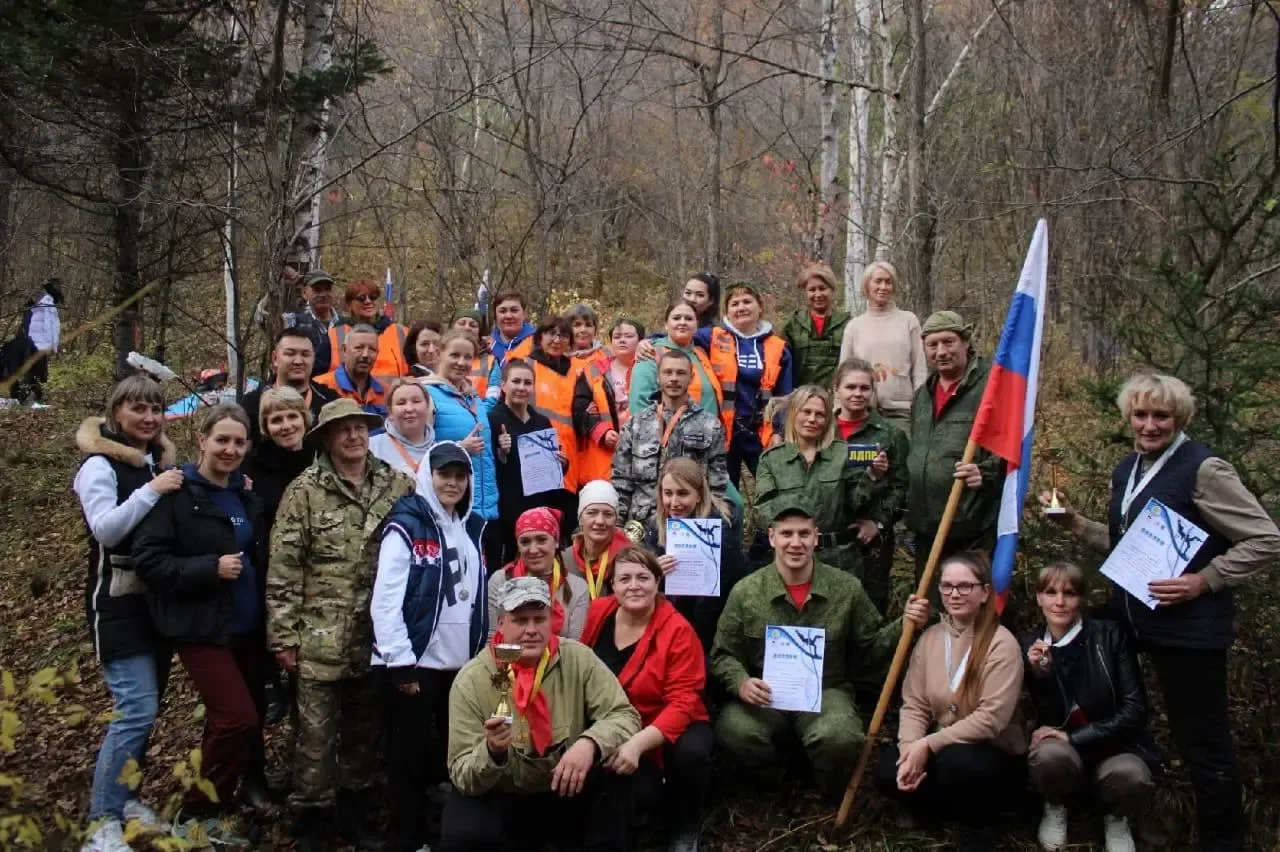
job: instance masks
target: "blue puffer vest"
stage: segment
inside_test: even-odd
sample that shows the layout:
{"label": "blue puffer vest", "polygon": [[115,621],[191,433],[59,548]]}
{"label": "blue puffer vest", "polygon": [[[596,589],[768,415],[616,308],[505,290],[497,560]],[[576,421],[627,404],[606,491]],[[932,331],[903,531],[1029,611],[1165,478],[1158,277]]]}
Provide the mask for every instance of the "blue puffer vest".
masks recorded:
{"label": "blue puffer vest", "polygon": [[[446,545],[426,500],[417,493],[400,498],[386,518],[383,535],[399,535],[404,538],[412,553],[409,576],[406,584],[402,612],[415,657],[421,657],[432,637],[440,613],[446,603],[454,603],[455,588],[445,582],[446,575],[445,566],[456,564],[459,558],[456,549]],[[474,656],[486,644],[488,632],[487,579],[483,568],[478,573],[477,587],[471,591],[475,602],[472,615],[470,635],[470,653]],[[467,534],[479,552],[484,553],[480,543],[485,524],[485,520],[473,512],[466,521]]]}
{"label": "blue puffer vest", "polygon": [[[1154,611],[1116,585],[1112,605],[1125,615],[1138,641],[1149,646],[1223,651],[1234,642],[1234,602],[1229,589],[1203,595],[1194,600],[1170,606],[1158,606]],[[1129,507],[1127,522],[1131,525],[1149,500],[1154,498],[1210,534],[1187,568],[1185,573],[1196,573],[1229,548],[1230,542],[1210,526],[1194,505],[1192,498],[1198,471],[1203,462],[1215,455],[1205,444],[1187,440],[1170,458],[1148,486],[1136,495]],[[1121,539],[1120,504],[1131,473],[1140,456],[1134,452],[1114,470],[1108,523],[1112,549]]]}

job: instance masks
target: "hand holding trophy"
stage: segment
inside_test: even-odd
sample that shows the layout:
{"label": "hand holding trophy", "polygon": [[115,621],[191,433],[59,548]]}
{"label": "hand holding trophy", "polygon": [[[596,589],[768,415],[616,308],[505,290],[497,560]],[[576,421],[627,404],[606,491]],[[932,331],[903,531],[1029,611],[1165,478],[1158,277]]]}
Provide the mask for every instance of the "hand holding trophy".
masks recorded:
{"label": "hand holding trophy", "polygon": [[511,725],[513,721],[513,712],[511,702],[512,676],[511,665],[519,660],[523,649],[519,643],[495,643],[493,650],[499,671],[493,676],[493,685],[499,690],[499,698],[494,712],[491,719],[502,719],[506,725]]}

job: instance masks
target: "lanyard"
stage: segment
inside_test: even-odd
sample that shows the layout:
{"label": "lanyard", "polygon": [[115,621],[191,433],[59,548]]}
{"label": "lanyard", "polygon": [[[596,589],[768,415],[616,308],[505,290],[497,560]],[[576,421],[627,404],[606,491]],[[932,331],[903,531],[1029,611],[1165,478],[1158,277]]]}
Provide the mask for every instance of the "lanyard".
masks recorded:
{"label": "lanyard", "polygon": [[1120,505],[1121,525],[1127,528],[1127,521],[1130,507],[1135,497],[1147,488],[1151,482],[1171,457],[1188,439],[1185,432],[1180,432],[1178,436],[1147,471],[1142,477],[1140,481],[1137,481],[1138,470],[1142,460],[1142,455],[1138,457],[1131,471]]}
{"label": "lanyard", "polygon": [[675,413],[668,424],[664,418],[663,406],[660,402],[657,407],[657,413],[659,425],[663,432],[660,446],[665,448],[675,428],[686,410],[687,405],[682,405]]}
{"label": "lanyard", "polygon": [[1051,635],[1047,629],[1044,635],[1044,641],[1053,647],[1062,647],[1068,645],[1078,636],[1082,629],[1083,625],[1083,621],[1077,621],[1075,625],[1060,639],[1056,641],[1053,640]]}
{"label": "lanyard", "polygon": [[387,436],[393,444],[401,457],[410,468],[417,474],[420,466],[421,461],[415,461],[411,455],[407,452],[402,443],[388,432]]}
{"label": "lanyard", "polygon": [[603,590],[605,580],[608,570],[609,555],[607,548],[600,560],[598,572],[594,581],[589,558],[587,558],[584,544],[584,571],[589,591],[589,596],[591,600],[597,599]]}
{"label": "lanyard", "polygon": [[948,632],[945,636],[944,651],[945,665],[949,680],[949,690],[953,694],[958,690],[963,680],[965,670],[972,648],[967,649],[953,673],[952,666],[952,637]]}
{"label": "lanyard", "polygon": [[[541,688],[545,673],[549,663],[550,655],[550,647],[545,647],[535,672],[534,680],[532,689],[529,695],[529,704],[531,704]],[[513,685],[516,680],[516,671],[514,667],[507,667],[507,675],[509,680]]]}
{"label": "lanyard", "polygon": [[561,583],[561,567],[559,559],[554,559],[553,566],[552,579],[550,585],[551,597],[554,604],[555,599]]}

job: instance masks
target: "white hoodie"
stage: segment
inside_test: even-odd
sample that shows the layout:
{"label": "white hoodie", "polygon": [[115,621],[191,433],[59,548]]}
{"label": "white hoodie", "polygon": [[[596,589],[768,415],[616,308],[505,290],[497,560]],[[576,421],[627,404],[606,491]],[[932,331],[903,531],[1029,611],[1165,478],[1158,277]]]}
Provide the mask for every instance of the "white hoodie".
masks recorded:
{"label": "white hoodie", "polygon": [[[471,659],[471,623],[474,607],[480,599],[486,578],[479,550],[467,535],[466,523],[471,514],[474,495],[474,474],[468,454],[468,488],[458,506],[463,512],[446,514],[434,490],[429,462],[421,464],[417,478],[417,493],[424,499],[441,534],[441,553],[456,552],[458,560],[443,567],[454,579],[454,603],[443,602],[431,637],[421,656],[414,662],[420,668],[450,671],[458,669]],[[370,607],[374,626],[375,646],[371,661],[373,665],[406,666],[413,660],[412,642],[403,617],[403,606],[413,553],[402,535],[384,536],[380,548],[378,566]]]}
{"label": "white hoodie", "polygon": [[60,324],[59,311],[52,296],[46,292],[31,309],[31,318],[28,333],[37,351],[58,352],[60,343]]}

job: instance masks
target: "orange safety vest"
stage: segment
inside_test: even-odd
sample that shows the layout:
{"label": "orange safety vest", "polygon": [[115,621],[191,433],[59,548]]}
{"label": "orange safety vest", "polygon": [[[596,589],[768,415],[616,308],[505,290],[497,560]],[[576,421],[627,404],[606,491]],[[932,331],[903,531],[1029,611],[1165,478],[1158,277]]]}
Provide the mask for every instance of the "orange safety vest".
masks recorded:
{"label": "orange safety vest", "polygon": [[[722,389],[724,400],[721,409],[721,417],[728,439],[732,437],[738,367],[737,338],[733,333],[718,325],[711,330],[710,362]],[[786,342],[780,337],[771,333],[763,340],[763,354],[764,364],[757,403],[761,414],[769,401],[781,375],[782,363]],[[759,428],[758,435],[762,447],[767,448],[774,431],[771,423],[765,420]]]}
{"label": "orange safety vest", "polygon": [[474,360],[470,378],[472,384],[477,394],[482,398],[486,396],[489,385],[489,379],[494,363],[494,356],[486,350],[482,355]]}
{"label": "orange safety vest", "polygon": [[[614,449],[603,447],[589,435],[581,440],[582,453],[580,461],[580,481],[584,483],[596,480],[611,480]],[[601,417],[605,418],[612,423],[606,386],[611,380],[607,367],[604,372],[598,374],[590,383],[593,401]],[[617,428],[618,432],[629,421],[630,415],[629,405],[619,404],[615,401],[618,417]],[[628,383],[631,378],[628,371]]]}
{"label": "orange safety vest", "polygon": [[574,369],[583,372],[589,383],[594,383],[595,379],[609,370],[613,359],[612,351],[607,347],[600,347],[583,356],[571,356],[571,361]]}
{"label": "orange safety vest", "polygon": [[564,487],[571,492],[576,492],[579,484],[579,463],[578,440],[572,424],[572,409],[573,397],[578,371],[573,369],[565,376],[537,361],[533,361],[534,375],[534,391],[530,403],[532,408],[548,418],[557,433],[562,452],[569,458],[569,466],[564,478]]}
{"label": "orange safety vest", "polygon": [[[378,336],[378,354],[371,373],[381,382],[385,383],[395,378],[409,374],[409,368],[404,359],[403,349],[407,334],[406,327],[397,323],[391,323]],[[342,347],[353,326],[349,324],[342,324],[330,329],[328,333],[331,355],[329,371],[336,370],[338,365],[342,363]]]}
{"label": "orange safety vest", "polygon": [[513,359],[521,359],[529,361],[532,355],[534,339],[537,333],[530,335],[519,343],[513,348],[507,350],[503,360],[503,364]]}

